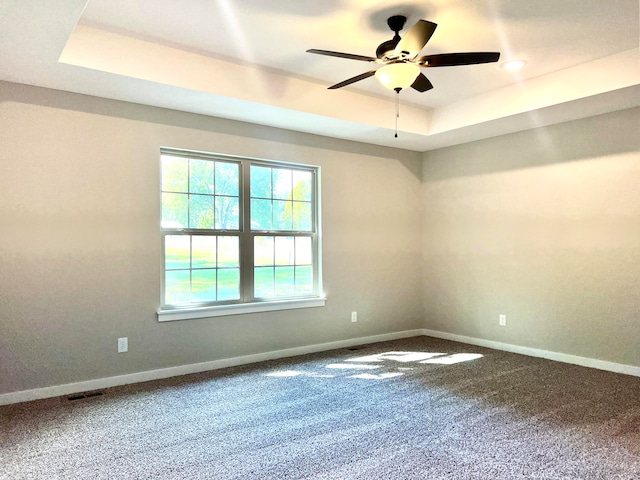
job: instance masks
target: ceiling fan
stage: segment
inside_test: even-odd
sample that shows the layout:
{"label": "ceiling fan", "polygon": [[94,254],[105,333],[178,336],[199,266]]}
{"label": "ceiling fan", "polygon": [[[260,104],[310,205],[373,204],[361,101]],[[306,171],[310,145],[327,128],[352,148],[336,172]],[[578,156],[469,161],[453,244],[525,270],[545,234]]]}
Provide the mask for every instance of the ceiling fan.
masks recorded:
{"label": "ceiling fan", "polygon": [[500,56],[500,52],[474,52],[439,54],[418,56],[435,31],[437,24],[424,20],[419,20],[401,38],[399,33],[403,28],[407,17],[400,15],[388,17],[387,23],[389,27],[395,34],[393,38],[380,44],[376,50],[376,57],[371,57],[346,53],[324,50],[310,49],[306,52],[317,54],[350,59],[375,63],[384,66],[371,70],[328,87],[330,89],[336,89],[346,86],[375,75],[382,85],[399,93],[403,88],[411,87],[419,92],[423,92],[434,88],[428,78],[421,72],[419,68],[443,67],[497,62]]}

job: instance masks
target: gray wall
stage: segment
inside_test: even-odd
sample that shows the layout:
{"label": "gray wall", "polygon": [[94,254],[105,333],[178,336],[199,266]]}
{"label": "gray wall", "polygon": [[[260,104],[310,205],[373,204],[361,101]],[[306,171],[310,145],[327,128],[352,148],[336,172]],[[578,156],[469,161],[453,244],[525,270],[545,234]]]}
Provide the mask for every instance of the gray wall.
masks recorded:
{"label": "gray wall", "polygon": [[[421,154],[330,139],[281,130],[8,83],[0,84],[0,393],[5,393],[295,347],[415,329],[423,327],[420,255],[420,224]],[[159,148],[163,146],[321,165],[322,171],[322,199],[324,242],[324,285],[328,300],[324,308],[157,323],[161,269],[159,225]],[[129,337],[129,354],[116,354],[117,337]],[[350,323],[350,311],[358,311],[358,323]]]}
{"label": "gray wall", "polygon": [[[420,154],[20,85],[0,82],[0,392],[5,393],[315,344],[423,328],[640,366],[639,324],[640,314],[640,195],[639,112],[638,108]],[[321,165],[326,307],[165,323],[157,323],[160,278],[159,195],[159,147],[183,148]],[[116,354],[116,338],[129,336],[130,353]],[[508,327],[497,326],[500,313],[507,315]],[[358,310],[359,323],[350,323],[350,311]]]}
{"label": "gray wall", "polygon": [[[425,153],[423,161],[423,294],[426,328],[468,336],[636,366],[640,366],[640,110],[636,108]],[[498,326],[498,314],[507,315],[507,327]]]}

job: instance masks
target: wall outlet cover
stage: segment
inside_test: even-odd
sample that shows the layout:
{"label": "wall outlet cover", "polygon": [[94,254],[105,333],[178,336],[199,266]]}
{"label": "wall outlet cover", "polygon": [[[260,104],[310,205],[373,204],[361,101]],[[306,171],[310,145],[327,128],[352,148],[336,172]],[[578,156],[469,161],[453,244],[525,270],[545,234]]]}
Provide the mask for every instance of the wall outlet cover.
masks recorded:
{"label": "wall outlet cover", "polygon": [[118,353],[124,353],[128,351],[128,337],[121,337],[123,338],[118,338]]}

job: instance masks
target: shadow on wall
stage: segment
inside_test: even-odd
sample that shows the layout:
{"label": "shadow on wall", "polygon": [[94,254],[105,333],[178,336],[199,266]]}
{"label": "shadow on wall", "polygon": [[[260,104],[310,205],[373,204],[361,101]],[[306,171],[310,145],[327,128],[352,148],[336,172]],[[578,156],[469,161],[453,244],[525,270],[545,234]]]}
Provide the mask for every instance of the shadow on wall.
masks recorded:
{"label": "shadow on wall", "polygon": [[[39,87],[27,86],[0,81],[0,104],[6,102],[16,102],[92,114],[182,128],[281,143],[297,146],[397,160],[403,164],[416,178],[421,179],[421,154],[411,151],[327,137],[216,117],[150,106]],[[194,96],[194,103],[198,100]]]}
{"label": "shadow on wall", "polygon": [[627,109],[553,125],[500,136],[423,153],[423,173],[425,181],[436,181],[538,167],[553,164],[626,153],[638,153],[640,149],[640,107]]}

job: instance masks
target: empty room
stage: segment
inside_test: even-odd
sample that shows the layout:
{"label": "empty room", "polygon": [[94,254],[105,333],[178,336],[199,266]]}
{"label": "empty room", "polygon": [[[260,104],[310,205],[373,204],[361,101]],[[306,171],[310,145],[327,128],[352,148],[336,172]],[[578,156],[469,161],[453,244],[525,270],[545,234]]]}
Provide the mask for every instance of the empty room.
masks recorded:
{"label": "empty room", "polygon": [[397,1],[331,0],[316,2],[237,0],[3,0],[0,11],[0,479],[639,479],[640,475],[640,16],[638,0],[462,0]]}

